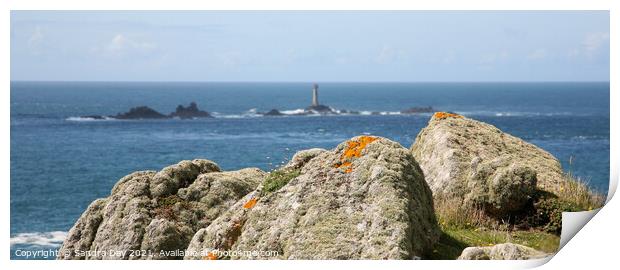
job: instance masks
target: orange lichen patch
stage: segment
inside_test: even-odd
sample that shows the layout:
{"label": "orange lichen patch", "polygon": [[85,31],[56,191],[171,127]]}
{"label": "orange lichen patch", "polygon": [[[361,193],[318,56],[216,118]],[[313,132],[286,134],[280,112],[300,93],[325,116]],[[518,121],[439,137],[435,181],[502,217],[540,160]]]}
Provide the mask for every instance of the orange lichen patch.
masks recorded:
{"label": "orange lichen patch", "polygon": [[361,155],[361,151],[370,143],[378,139],[376,137],[366,136],[362,136],[356,141],[348,141],[347,143],[347,147],[344,152],[340,159],[343,160],[347,158],[360,157]]}
{"label": "orange lichen patch", "polygon": [[248,209],[250,209],[256,205],[257,201],[257,199],[255,198],[253,198],[251,199],[243,205],[243,208]]}
{"label": "orange lichen patch", "polygon": [[213,252],[208,252],[207,255],[202,258],[204,260],[217,260],[217,255]]}
{"label": "orange lichen patch", "polygon": [[352,172],[352,164],[351,159],[361,157],[361,153],[364,148],[369,144],[379,138],[368,136],[361,136],[355,141],[348,141],[347,146],[344,151],[340,158],[340,162],[334,165],[335,168],[340,168],[344,169],[344,173],[348,173]]}
{"label": "orange lichen patch", "polygon": [[343,168],[345,173],[350,173],[352,170],[352,163],[348,161],[340,163],[338,163],[333,166],[336,168]]}
{"label": "orange lichen patch", "polygon": [[362,136],[356,141],[351,141],[347,142],[347,147],[345,151],[341,157],[341,161],[347,158],[360,157],[361,157],[361,153],[364,148],[370,143],[378,139],[376,137],[366,136]]}
{"label": "orange lichen patch", "polygon": [[438,119],[455,118],[463,118],[463,116],[458,114],[443,112],[436,112],[433,116],[433,117]]}

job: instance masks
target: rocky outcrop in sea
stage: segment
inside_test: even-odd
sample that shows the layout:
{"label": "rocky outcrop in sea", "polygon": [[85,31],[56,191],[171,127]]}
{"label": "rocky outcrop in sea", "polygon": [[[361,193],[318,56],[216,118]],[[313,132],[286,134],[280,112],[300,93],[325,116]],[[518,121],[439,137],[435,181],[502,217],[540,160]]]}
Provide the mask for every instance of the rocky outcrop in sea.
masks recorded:
{"label": "rocky outcrop in sea", "polygon": [[182,105],[178,105],[175,111],[167,115],[161,113],[147,106],[140,106],[131,108],[128,112],[123,113],[119,113],[116,115],[107,116],[99,115],[92,115],[82,116],[79,118],[88,119],[98,120],[117,119],[127,120],[144,119],[159,119],[178,118],[182,119],[205,118],[211,118],[212,116],[209,112],[200,110],[195,102],[191,102],[189,106],[185,107]]}
{"label": "rocky outcrop in sea", "polygon": [[196,103],[192,101],[188,107],[184,107],[183,105],[178,105],[175,112],[171,113],[169,116],[173,118],[177,117],[182,119],[201,118],[212,118],[211,114],[205,111],[199,110]]}
{"label": "rocky outcrop in sea", "polygon": [[[119,113],[115,116],[110,116],[111,118],[120,119],[159,119],[168,118],[168,116],[164,115],[149,107],[145,106],[141,106],[132,108],[127,112],[123,113]],[[89,116],[92,117],[94,116]]]}

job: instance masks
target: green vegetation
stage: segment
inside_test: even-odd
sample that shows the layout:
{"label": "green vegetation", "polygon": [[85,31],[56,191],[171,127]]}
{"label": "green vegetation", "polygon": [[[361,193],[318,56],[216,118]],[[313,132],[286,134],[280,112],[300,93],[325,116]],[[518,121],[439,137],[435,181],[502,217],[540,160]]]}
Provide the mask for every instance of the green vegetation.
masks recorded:
{"label": "green vegetation", "polygon": [[435,210],[442,233],[440,240],[436,245],[432,253],[428,255],[429,259],[456,259],[466,247],[479,246],[487,246],[509,242],[523,245],[548,253],[555,252],[559,246],[559,236],[561,229],[562,212],[569,212],[586,211],[602,207],[604,203],[604,197],[590,190],[585,183],[567,173],[567,180],[560,186],[555,194],[540,190],[529,208],[522,213],[516,213],[501,220],[489,217],[482,208],[477,208],[464,203],[461,199],[455,198],[448,199],[444,198],[434,198]]}
{"label": "green vegetation", "polygon": [[578,211],[587,211],[598,208],[603,207],[605,199],[603,195],[597,193],[589,189],[586,183],[580,179],[575,177],[569,172],[566,176],[567,180],[560,188],[556,195],[564,201],[573,204],[577,212]]}
{"label": "green vegetation", "polygon": [[559,246],[559,236],[545,232],[533,230],[525,231],[508,231],[500,229],[495,230],[447,227],[442,227],[442,235],[438,243],[436,244],[432,253],[428,255],[428,259],[456,259],[466,247],[479,246],[489,246],[509,242],[524,245],[544,252],[551,253],[556,251]]}
{"label": "green vegetation", "polygon": [[271,172],[267,177],[264,182],[262,191],[268,194],[274,192],[278,190],[284,186],[291,180],[296,177],[300,175],[300,169],[280,169]]}
{"label": "green vegetation", "polygon": [[562,212],[572,212],[587,211],[604,206],[604,197],[590,190],[585,183],[567,173],[567,181],[562,184],[556,194],[543,191],[538,191],[538,198],[535,199],[532,210],[528,212],[521,222],[528,227],[533,227],[540,228],[548,232],[557,234],[561,234]]}

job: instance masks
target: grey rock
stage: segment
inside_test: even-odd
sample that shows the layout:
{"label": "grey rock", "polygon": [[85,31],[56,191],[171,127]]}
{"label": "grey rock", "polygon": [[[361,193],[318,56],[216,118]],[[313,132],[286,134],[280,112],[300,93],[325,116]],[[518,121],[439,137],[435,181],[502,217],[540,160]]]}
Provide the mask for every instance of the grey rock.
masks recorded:
{"label": "grey rock", "polygon": [[181,119],[202,118],[212,118],[211,114],[210,113],[205,111],[199,110],[197,105],[195,102],[191,102],[189,106],[187,107],[182,106],[184,105],[178,105],[175,111],[168,116],[173,117],[177,117]]}
{"label": "grey rock", "polygon": [[[220,214],[246,194],[254,190],[267,174],[257,169],[247,169],[230,172],[221,172],[216,164],[207,160],[184,161],[165,168],[159,172],[150,171],[136,172],[121,178],[113,188],[109,197],[94,201],[81,216],[70,231],[59,251],[58,259],[181,259],[189,242],[197,230],[209,225]],[[136,253],[131,251],[144,251]]]}
{"label": "grey rock", "polygon": [[[59,258],[65,258],[65,253],[71,252],[76,250],[80,250],[84,251],[89,250],[95,237],[100,224],[103,219],[102,210],[107,201],[104,199],[97,199],[90,204],[85,212],[80,217],[76,223],[69,232],[59,253]],[[83,259],[86,257],[79,254],[76,255],[67,253],[66,258]]]}
{"label": "grey rock", "polygon": [[565,179],[560,163],[555,157],[538,147],[501,131],[494,126],[458,115],[436,113],[425,128],[417,135],[416,140],[411,149],[415,158],[419,163],[435,198],[444,197],[461,198],[467,203],[482,205],[493,215],[500,215],[521,210],[534,196],[537,188],[551,192],[557,191]]}
{"label": "grey rock", "polygon": [[505,243],[487,247],[469,247],[464,249],[462,253],[458,258],[460,260],[523,260],[544,258],[550,255],[526,246],[510,243]]}
{"label": "grey rock", "polygon": [[342,143],[331,151],[316,150],[316,156],[300,166],[301,173],[277,191],[263,194],[260,187],[237,202],[208,226],[198,231],[190,241],[185,259],[199,259],[211,255],[224,256],[227,251],[230,259],[410,259],[422,256],[438,240],[439,230],[434,216],[432,196],[421,170],[409,150],[392,141],[378,137],[361,136]]}
{"label": "grey rock", "polygon": [[303,150],[296,153],[292,158],[284,167],[287,168],[291,168],[296,169],[300,168],[313,158],[325,152],[327,152],[327,150],[319,148],[313,148],[311,149]]}
{"label": "grey rock", "polygon": [[271,110],[265,113],[261,113],[265,116],[282,116],[286,114],[281,113],[279,110],[275,109],[271,109]]}
{"label": "grey rock", "polygon": [[167,118],[167,116],[162,114],[151,108],[146,106],[139,106],[137,107],[132,108],[127,112],[123,113],[119,113],[115,116],[111,116],[114,118],[119,119],[162,119]]}
{"label": "grey rock", "polygon": [[175,192],[182,187],[188,186],[190,182],[194,180],[199,174],[214,171],[220,171],[215,163],[202,161],[196,163],[189,161],[180,161],[178,164],[166,167],[161,171],[154,175],[153,179],[150,182],[150,192],[155,197],[159,197],[171,194]]}

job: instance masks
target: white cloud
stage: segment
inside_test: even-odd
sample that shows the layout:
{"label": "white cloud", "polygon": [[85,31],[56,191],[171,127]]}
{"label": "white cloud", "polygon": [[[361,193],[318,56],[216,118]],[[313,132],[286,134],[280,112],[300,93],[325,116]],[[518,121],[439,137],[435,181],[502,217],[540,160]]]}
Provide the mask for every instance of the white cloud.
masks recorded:
{"label": "white cloud", "polygon": [[29,48],[31,53],[37,55],[41,53],[40,49],[41,47],[41,43],[44,39],[44,35],[43,31],[40,26],[36,26],[34,31],[30,36],[27,42],[28,48]]}
{"label": "white cloud", "polygon": [[537,49],[528,54],[527,59],[532,60],[538,60],[546,58],[548,54],[546,49],[540,48],[538,49]]}
{"label": "white cloud", "polygon": [[28,44],[30,47],[35,46],[42,40],[44,36],[40,26],[36,26],[35,30],[31,35],[28,41]]}
{"label": "white cloud", "polygon": [[227,52],[221,53],[217,55],[217,59],[219,60],[219,64],[223,67],[230,69],[237,69],[240,65],[243,59],[241,53],[236,51],[229,51]]}
{"label": "white cloud", "polygon": [[345,65],[349,63],[350,62],[348,57],[342,56],[337,56],[334,60],[335,63],[341,65]]}
{"label": "white cloud", "polygon": [[392,46],[384,45],[380,50],[377,57],[375,58],[375,62],[382,64],[390,63],[398,60],[406,58],[406,54],[404,50],[397,49],[390,47]]}
{"label": "white cloud", "polygon": [[132,39],[127,38],[124,34],[116,34],[112,39],[106,47],[106,50],[110,52],[119,52],[129,50],[147,51],[156,48],[156,46],[154,43],[139,41]]}
{"label": "white cloud", "polygon": [[494,64],[497,62],[503,61],[509,58],[509,54],[507,51],[503,50],[504,51],[490,53],[484,54],[480,59],[480,63],[483,64]]}
{"label": "white cloud", "polygon": [[449,51],[449,52],[445,54],[441,61],[442,63],[446,64],[450,64],[454,62],[456,58],[455,53],[454,51]]}
{"label": "white cloud", "polygon": [[585,54],[589,57],[590,57],[599,51],[599,49],[603,47],[603,45],[604,45],[609,42],[609,32],[594,32],[596,33],[591,33],[587,34],[582,44]]}
{"label": "white cloud", "polygon": [[580,45],[580,46],[572,48],[567,51],[567,55],[569,59],[584,58],[588,60],[592,60],[596,55],[600,55],[603,51],[602,50],[609,50],[609,32],[593,32],[585,35]]}
{"label": "white cloud", "polygon": [[112,39],[107,41],[101,46],[92,47],[91,52],[93,53],[111,57],[122,57],[134,55],[145,55],[149,54],[157,49],[156,44],[151,42],[143,41],[133,38],[129,38],[123,34],[117,34],[112,37]]}
{"label": "white cloud", "polygon": [[488,53],[481,55],[477,68],[483,70],[494,70],[497,64],[501,65],[502,63],[503,62],[509,59],[510,55],[505,49],[501,51]]}

